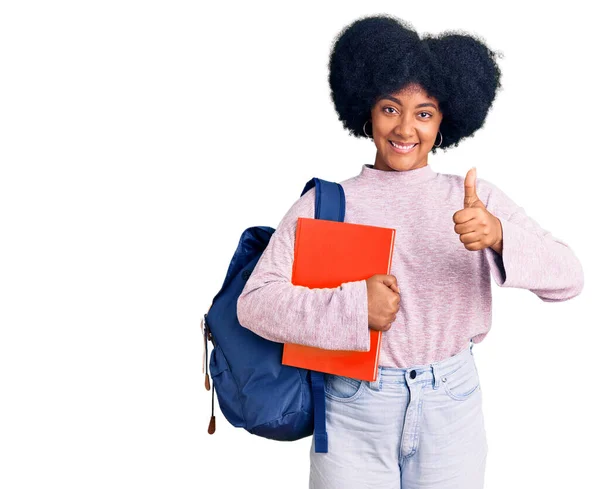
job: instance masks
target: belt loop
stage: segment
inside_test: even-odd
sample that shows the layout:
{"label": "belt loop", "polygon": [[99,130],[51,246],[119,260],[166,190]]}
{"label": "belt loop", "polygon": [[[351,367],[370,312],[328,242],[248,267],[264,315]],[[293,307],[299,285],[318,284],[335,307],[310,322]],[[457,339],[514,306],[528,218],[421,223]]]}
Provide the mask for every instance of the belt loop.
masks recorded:
{"label": "belt loop", "polygon": [[472,353],[474,343],[472,337],[470,340],[470,351],[471,355],[473,355],[473,351]]}
{"label": "belt loop", "polygon": [[433,375],[434,381],[433,388],[434,390],[438,388],[439,386],[439,377],[438,366],[436,363],[432,363],[434,364],[431,364]]}
{"label": "belt loop", "polygon": [[377,376],[375,380],[373,381],[368,381],[369,385],[369,388],[376,391],[381,390],[381,381],[382,383],[381,376],[381,368],[382,367],[378,366],[377,371]]}

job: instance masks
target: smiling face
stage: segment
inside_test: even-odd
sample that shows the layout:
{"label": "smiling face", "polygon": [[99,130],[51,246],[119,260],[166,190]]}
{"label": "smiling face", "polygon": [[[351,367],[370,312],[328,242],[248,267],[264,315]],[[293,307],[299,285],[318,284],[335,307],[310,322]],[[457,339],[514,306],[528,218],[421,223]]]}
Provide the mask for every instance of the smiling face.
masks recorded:
{"label": "smiling face", "polygon": [[428,96],[419,85],[411,85],[398,92],[382,96],[373,107],[371,111],[373,138],[377,151],[374,168],[386,171],[402,171],[415,169],[427,165],[428,154],[435,143],[442,117],[437,100]]}

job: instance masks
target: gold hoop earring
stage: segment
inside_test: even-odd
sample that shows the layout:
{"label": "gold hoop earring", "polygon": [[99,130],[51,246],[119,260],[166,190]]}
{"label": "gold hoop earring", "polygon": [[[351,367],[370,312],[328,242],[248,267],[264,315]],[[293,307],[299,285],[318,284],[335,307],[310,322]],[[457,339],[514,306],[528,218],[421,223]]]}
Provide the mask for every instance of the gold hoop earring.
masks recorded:
{"label": "gold hoop earring", "polygon": [[363,131],[364,133],[367,137],[368,138],[372,139],[372,135],[367,134],[366,130],[366,126],[367,122],[371,121],[369,120],[365,121],[365,122],[363,126]]}

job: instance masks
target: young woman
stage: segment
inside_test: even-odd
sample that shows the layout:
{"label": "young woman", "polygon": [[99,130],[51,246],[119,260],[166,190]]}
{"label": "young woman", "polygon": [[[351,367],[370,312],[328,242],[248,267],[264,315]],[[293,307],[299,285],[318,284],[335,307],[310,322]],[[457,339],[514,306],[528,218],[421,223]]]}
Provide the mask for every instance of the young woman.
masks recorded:
{"label": "young woman", "polygon": [[332,99],[342,124],[356,137],[370,137],[376,148],[374,165],[364,164],[357,175],[341,183],[346,195],[346,222],[396,228],[396,237],[391,274],[375,276],[329,289],[310,289],[290,284],[297,217],[314,217],[314,188],[296,201],[282,219],[238,300],[238,319],[243,326],[272,341],[305,344],[327,349],[368,350],[370,328],[384,330],[378,377],[373,383],[326,374],[328,453],[311,453],[310,489],[412,489],[416,488],[467,489],[483,487],[487,445],[481,405],[482,397],[472,346],[485,338],[491,326],[491,275],[499,286],[528,289],[544,301],[564,301],[579,295],[583,286],[582,266],[567,244],[551,236],[495,185],[477,177],[473,168],[464,176],[435,172],[428,164],[428,153],[456,146],[481,128],[501,82],[495,54],[482,41],[467,35],[446,33],[438,37],[420,36],[406,23],[387,15],[359,19],[340,32],[331,52],[329,81]]}

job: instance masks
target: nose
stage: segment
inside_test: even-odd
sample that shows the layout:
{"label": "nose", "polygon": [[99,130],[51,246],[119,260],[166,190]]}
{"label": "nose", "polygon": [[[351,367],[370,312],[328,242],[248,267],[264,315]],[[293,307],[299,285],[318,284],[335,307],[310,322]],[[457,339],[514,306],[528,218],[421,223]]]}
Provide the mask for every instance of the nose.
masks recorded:
{"label": "nose", "polygon": [[414,134],[413,120],[411,115],[407,112],[400,117],[396,126],[393,131],[395,135],[402,139],[407,139],[411,138]]}

